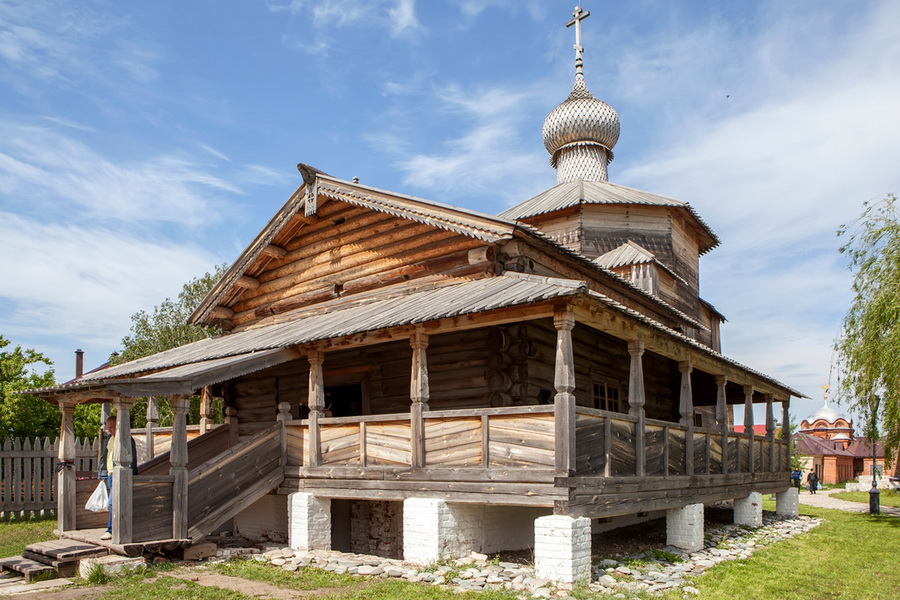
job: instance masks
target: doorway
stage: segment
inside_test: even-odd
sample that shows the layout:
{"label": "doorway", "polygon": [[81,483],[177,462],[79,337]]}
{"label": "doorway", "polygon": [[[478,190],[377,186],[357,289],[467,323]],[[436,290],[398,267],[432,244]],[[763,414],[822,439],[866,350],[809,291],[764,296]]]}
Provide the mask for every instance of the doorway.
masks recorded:
{"label": "doorway", "polygon": [[358,416],[363,414],[363,396],[362,383],[351,384],[332,386],[325,385],[325,394],[324,403],[327,416],[340,417],[345,417]]}

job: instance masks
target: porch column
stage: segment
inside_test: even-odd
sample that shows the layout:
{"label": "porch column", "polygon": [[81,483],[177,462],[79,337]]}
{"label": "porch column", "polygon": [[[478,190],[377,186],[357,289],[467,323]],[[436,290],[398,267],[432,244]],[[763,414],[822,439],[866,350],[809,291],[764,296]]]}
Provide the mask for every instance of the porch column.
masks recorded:
{"label": "porch column", "polygon": [[76,405],[74,402],[58,399],[58,406],[61,412],[60,436],[58,450],[57,481],[56,493],[57,498],[58,530],[63,531],[76,530],[76,481],[74,415]]}
{"label": "porch column", "polygon": [[753,406],[752,402],[754,390],[753,386],[745,385],[743,389],[745,397],[744,408],[744,434],[748,436],[748,472],[753,473],[755,469],[754,464],[755,455],[754,448],[754,423]]}
{"label": "porch column", "polygon": [[112,541],[116,544],[124,544],[132,542],[133,538],[132,524],[133,520],[133,504],[132,500],[133,490],[133,483],[131,437],[130,412],[134,399],[122,396],[118,396],[114,401],[117,417],[117,427],[115,439],[117,458],[114,463],[113,474],[112,513]]}
{"label": "porch column", "polygon": [[173,487],[173,526],[172,535],[173,539],[188,539],[188,476],[187,465],[188,459],[186,417],[189,406],[189,398],[181,395],[170,397],[170,404],[173,414],[173,421],[172,440],[170,454],[170,475],[174,478]]}
{"label": "porch column", "polygon": [[101,431],[106,431],[106,433],[110,433],[106,430],[105,425],[107,420],[112,414],[112,407],[110,402],[102,402],[101,405],[100,421],[100,425]]}
{"label": "porch column", "polygon": [[691,361],[684,361],[679,363],[679,368],[681,375],[680,402],[679,407],[681,424],[687,428],[685,436],[685,459],[686,475],[693,475],[694,469],[693,432],[694,434],[693,403],[691,378],[692,366]]}
{"label": "porch column", "polygon": [[309,425],[309,458],[308,462],[309,466],[319,466],[321,459],[321,449],[319,423],[319,419],[323,417],[324,403],[324,386],[322,368],[324,360],[324,353],[316,350],[311,350],[308,355],[309,368],[308,406],[310,411],[308,419]]}
{"label": "porch column", "polygon": [[146,461],[155,457],[155,430],[158,424],[159,415],[158,410],[158,399],[152,396],[147,399],[145,438],[146,454]]}
{"label": "porch column", "polygon": [[722,474],[728,474],[728,447],[727,424],[726,390],[727,378],[723,375],[717,375],[715,379],[717,387],[717,395],[715,413],[716,426],[722,436]]}
{"label": "porch column", "polygon": [[570,474],[576,471],[575,430],[575,372],[572,333],[575,322],[573,307],[567,305],[564,309],[554,311],[554,325],[557,330],[557,339],[555,361],[554,384],[556,392],[554,400],[555,443],[555,469],[562,474]]}
{"label": "porch column", "polygon": [[645,399],[644,379],[642,365],[642,356],[644,352],[644,343],[639,340],[633,340],[628,342],[628,350],[631,357],[630,367],[628,401],[629,405],[629,414],[638,419],[635,425],[635,444],[636,476],[645,476],[645,413],[644,409]]}
{"label": "porch column", "polygon": [[776,455],[775,432],[775,425],[773,409],[773,394],[765,394],[766,406],[766,427],[767,437],[769,441],[769,455],[768,472],[776,472]]}
{"label": "porch column", "polygon": [[211,427],[213,422],[212,417],[212,399],[208,387],[204,386],[201,391],[200,408],[200,433],[201,435],[207,432]]}
{"label": "porch column", "polygon": [[790,439],[791,435],[790,430],[789,415],[790,395],[782,401],[782,439],[786,442],[785,451],[784,464],[781,466],[786,470],[790,470],[791,466],[791,452]]}
{"label": "porch column", "polygon": [[428,337],[420,327],[415,332],[410,338],[410,343],[412,350],[412,361],[410,387],[411,409],[410,413],[411,423],[411,439],[412,443],[411,462],[412,468],[422,468],[426,467],[425,444],[425,437],[423,413],[428,410],[428,403],[430,394],[429,387],[426,350],[428,346]]}

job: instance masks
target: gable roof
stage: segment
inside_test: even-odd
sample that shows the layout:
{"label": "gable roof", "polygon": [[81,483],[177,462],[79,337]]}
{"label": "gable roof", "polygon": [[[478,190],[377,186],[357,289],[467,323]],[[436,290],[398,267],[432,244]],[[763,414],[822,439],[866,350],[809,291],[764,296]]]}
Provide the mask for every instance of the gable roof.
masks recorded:
{"label": "gable roof", "polygon": [[509,219],[519,220],[581,205],[641,205],[670,207],[686,211],[691,219],[708,238],[705,243],[700,243],[700,254],[704,254],[720,244],[719,238],[692,207],[688,203],[636,189],[608,182],[592,181],[573,181],[559,184],[503,212],[499,216]]}
{"label": "gable roof", "polygon": [[592,260],[599,266],[606,269],[614,269],[619,267],[640,264],[652,263],[657,265],[668,273],[674,278],[687,284],[685,280],[663,263],[657,259],[655,255],[635,242],[629,240],[618,247]]}

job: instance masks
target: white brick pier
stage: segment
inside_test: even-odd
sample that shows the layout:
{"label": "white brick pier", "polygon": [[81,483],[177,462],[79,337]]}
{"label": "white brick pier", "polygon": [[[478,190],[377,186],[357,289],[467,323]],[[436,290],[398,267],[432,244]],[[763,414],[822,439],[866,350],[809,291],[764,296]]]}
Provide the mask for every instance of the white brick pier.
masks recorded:
{"label": "white brick pier", "polygon": [[331,502],[329,498],[319,497],[303,492],[296,492],[288,495],[288,514],[289,546],[294,549],[307,550],[331,550]]}
{"label": "white brick pier", "polygon": [[799,489],[794,487],[790,487],[786,491],[776,494],[776,515],[789,518],[795,518],[799,516]]}
{"label": "white brick pier", "polygon": [[752,527],[761,527],[763,523],[762,504],[762,494],[758,492],[751,492],[747,497],[734,499],[734,524],[741,525]]}
{"label": "white brick pier", "polygon": [[536,577],[563,583],[573,583],[590,579],[591,545],[591,528],[590,519],[582,517],[576,518],[563,515],[551,515],[538,518],[534,522],[535,531],[534,550],[535,572]]}
{"label": "white brick pier", "polygon": [[682,549],[693,552],[702,550],[704,542],[704,505],[700,503],[694,503],[681,508],[668,510],[666,519],[667,533],[667,544]]}

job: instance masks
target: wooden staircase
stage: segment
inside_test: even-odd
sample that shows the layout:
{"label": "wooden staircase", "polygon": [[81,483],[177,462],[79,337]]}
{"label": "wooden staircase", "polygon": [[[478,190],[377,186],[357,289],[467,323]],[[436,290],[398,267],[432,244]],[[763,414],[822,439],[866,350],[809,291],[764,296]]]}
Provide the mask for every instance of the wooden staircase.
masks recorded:
{"label": "wooden staircase", "polygon": [[72,576],[77,572],[79,560],[109,555],[109,550],[104,547],[68,539],[59,539],[31,544],[26,547],[22,555],[0,559],[0,566],[4,571],[20,573],[26,583],[38,580]]}

